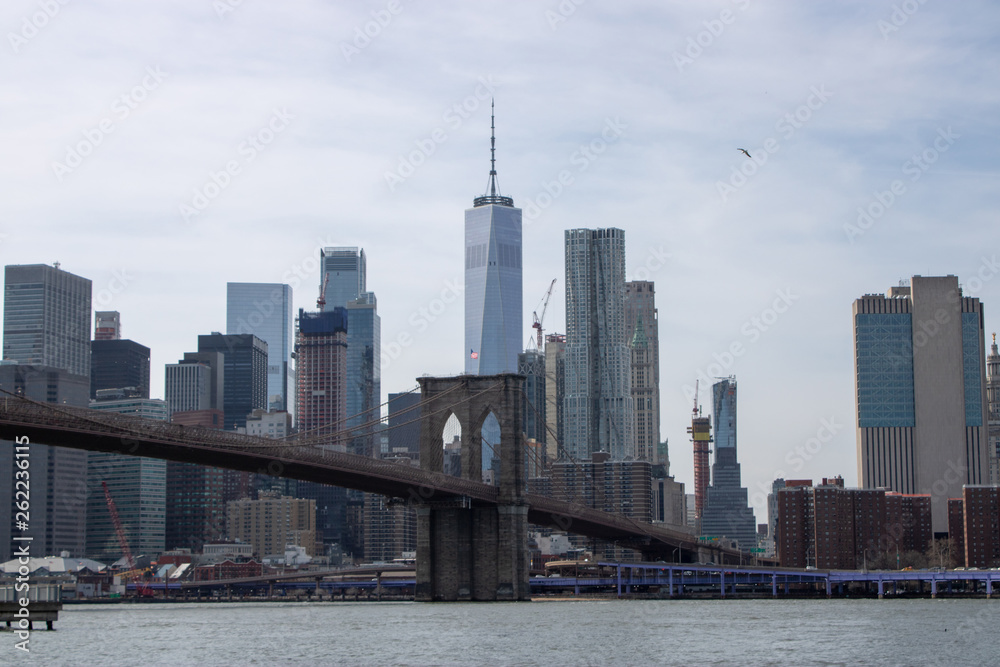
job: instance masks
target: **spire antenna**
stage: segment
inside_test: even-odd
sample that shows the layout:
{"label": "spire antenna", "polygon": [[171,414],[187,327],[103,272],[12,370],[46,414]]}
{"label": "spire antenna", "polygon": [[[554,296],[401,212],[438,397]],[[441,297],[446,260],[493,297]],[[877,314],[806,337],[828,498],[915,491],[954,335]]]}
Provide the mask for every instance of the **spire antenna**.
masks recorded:
{"label": "spire antenna", "polygon": [[491,146],[490,150],[491,154],[491,166],[488,183],[487,194],[474,198],[474,207],[494,204],[509,207],[513,207],[513,198],[504,196],[500,193],[495,165],[495,101],[491,98]]}

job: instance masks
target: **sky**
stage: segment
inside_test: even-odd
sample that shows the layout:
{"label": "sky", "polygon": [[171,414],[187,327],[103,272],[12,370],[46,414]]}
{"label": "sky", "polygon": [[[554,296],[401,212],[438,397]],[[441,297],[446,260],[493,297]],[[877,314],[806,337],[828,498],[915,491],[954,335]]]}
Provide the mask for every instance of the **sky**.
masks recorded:
{"label": "sky", "polygon": [[661,437],[668,439],[672,474],[693,488],[691,445],[687,438],[697,377],[707,414],[712,377],[736,375],[738,383],[738,445],[743,477],[760,522],[771,479],[843,476],[849,486],[857,483],[851,305],[862,294],[881,293],[913,275],[957,275],[966,294],[983,300],[987,335],[1000,325],[992,304],[1000,305],[997,144],[1000,137],[1000,5],[988,2],[877,1],[808,3],[735,0],[696,3],[571,0],[535,2],[220,0],[145,3],[8,0],[0,6],[0,142],[0,254],[4,264],[53,263],[93,281],[95,310],[120,310],[124,336],[152,348],[152,396],[163,397],[163,366],[196,349],[197,335],[226,329],[226,282],[284,282],[293,286],[295,307],[313,308],[319,287],[319,247],[362,246],[382,322],[382,393],[411,390],[417,376],[458,374],[463,370],[463,219],[488,179],[490,99],[496,99],[497,167],[502,192],[524,210],[524,339],[551,280],[558,279],[544,322],[546,332],[564,332],[564,229],[610,227],[625,229],[628,278],[655,281],[660,340]]}

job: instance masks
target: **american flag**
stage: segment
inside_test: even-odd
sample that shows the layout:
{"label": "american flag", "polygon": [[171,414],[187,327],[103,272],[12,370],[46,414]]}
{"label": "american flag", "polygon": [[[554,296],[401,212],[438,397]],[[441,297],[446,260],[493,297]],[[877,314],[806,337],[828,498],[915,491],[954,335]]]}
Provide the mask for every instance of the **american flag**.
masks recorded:
{"label": "american flag", "polygon": [[470,349],[470,355],[471,359],[478,359],[478,353],[473,350]]}

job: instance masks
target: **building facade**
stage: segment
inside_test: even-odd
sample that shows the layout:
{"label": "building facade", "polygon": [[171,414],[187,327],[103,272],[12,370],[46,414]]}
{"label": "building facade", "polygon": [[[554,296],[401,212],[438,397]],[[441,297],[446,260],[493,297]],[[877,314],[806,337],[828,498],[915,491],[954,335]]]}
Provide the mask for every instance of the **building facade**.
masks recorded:
{"label": "building facade", "polygon": [[565,231],[566,305],[567,334],[565,350],[564,449],[573,459],[583,460],[600,451],[609,452],[614,460],[635,457],[635,417],[631,386],[631,358],[625,324],[625,241],[623,229],[574,229]]}
{"label": "building facade", "polygon": [[398,455],[406,455],[413,460],[419,460],[420,439],[421,411],[418,406],[421,401],[421,395],[419,391],[401,393],[389,393],[388,398],[388,452],[389,456]]}
{"label": "building facade", "polygon": [[741,469],[737,456],[737,385],[735,377],[729,377],[714,384],[712,388],[713,406],[713,422],[715,437],[715,456],[712,468],[712,483],[706,490],[705,503],[701,519],[701,531],[704,535],[724,537],[738,541],[740,550],[746,551],[757,546],[756,522],[752,509],[748,506],[748,490],[741,485]]}
{"label": "building facade", "polygon": [[224,335],[214,332],[209,335],[198,335],[198,353],[214,352],[222,354],[224,371],[223,406],[226,430],[233,430],[238,426],[245,426],[247,416],[256,409],[267,409],[267,378],[268,344],[253,334],[242,334]]}
{"label": "building facade", "polygon": [[293,355],[294,339],[294,316],[291,285],[276,283],[240,283],[228,282],[227,287],[227,334],[253,334],[267,343],[267,404],[264,408],[271,411],[293,410],[295,378]]}
{"label": "building facade", "polygon": [[316,542],[316,501],[277,496],[273,494],[262,493],[262,497],[256,500],[245,499],[228,502],[226,509],[229,540],[238,540],[252,545],[254,554],[259,558],[270,555],[284,553],[286,545],[292,544],[304,547],[307,554],[314,555]]}
{"label": "building facade", "polygon": [[500,193],[495,166],[495,132],[491,138],[491,168],[485,194],[474,199],[473,207],[465,211],[464,245],[465,251],[465,373],[476,375],[486,375],[517,371],[517,354],[522,351],[525,333],[522,323],[522,210],[514,207],[513,199]]}
{"label": "building facade", "polygon": [[[87,556],[99,561],[113,562],[123,556],[107,504],[102,482],[106,482],[113,499],[133,556],[144,555],[154,558],[165,550],[167,461],[114,453],[92,451],[87,453],[88,485],[87,512]],[[91,409],[163,421],[169,420],[168,406],[164,400],[143,398],[90,402]]]}
{"label": "building facade", "polygon": [[[343,429],[346,424],[347,350],[347,335],[348,325],[346,309],[340,308],[329,312],[309,313],[300,308],[295,349],[297,360],[297,395],[296,410],[299,432],[308,434],[325,427],[324,433],[331,433]],[[346,446],[339,438],[335,445]]]}
{"label": "building facade", "polygon": [[149,398],[150,386],[150,348],[130,340],[116,339],[101,340],[96,338],[91,344],[91,399],[98,399],[98,391],[114,389],[131,390],[127,393],[139,398]]}
{"label": "building facade", "polygon": [[546,430],[548,435],[545,449],[547,463],[559,459],[559,453],[563,440],[565,384],[565,357],[564,352],[566,337],[562,334],[546,334],[545,339],[546,410],[545,415],[547,426]]}
{"label": "building facade", "polygon": [[522,399],[522,429],[526,439],[532,440],[543,447],[547,441],[547,428],[546,411],[547,407],[546,394],[547,383],[545,361],[545,355],[537,350],[528,350],[518,355],[518,374],[525,376],[524,389]]}
{"label": "building facade", "polygon": [[991,484],[1000,484],[1000,354],[996,341],[996,334],[993,333],[990,353],[987,358],[987,391],[989,452],[991,461]]}
{"label": "building facade", "polygon": [[625,283],[625,328],[630,338],[632,370],[632,394],[635,416],[636,457],[656,464],[666,462],[661,459],[658,446],[660,434],[659,352],[658,329],[658,313],[655,302],[655,284],[651,281],[633,281]]}
{"label": "building facade", "polygon": [[985,343],[982,305],[977,298],[963,296],[956,276],[932,277],[913,276],[908,286],[891,287],[886,295],[867,295],[853,302],[859,483],[865,488],[885,488],[905,494],[932,494],[934,532],[943,535],[948,531],[947,498],[960,496],[963,484],[982,484],[989,480],[988,411],[986,401]]}
{"label": "building facade", "polygon": [[120,313],[117,311],[97,311],[95,314],[95,323],[94,340],[117,340],[121,339],[121,330]]}

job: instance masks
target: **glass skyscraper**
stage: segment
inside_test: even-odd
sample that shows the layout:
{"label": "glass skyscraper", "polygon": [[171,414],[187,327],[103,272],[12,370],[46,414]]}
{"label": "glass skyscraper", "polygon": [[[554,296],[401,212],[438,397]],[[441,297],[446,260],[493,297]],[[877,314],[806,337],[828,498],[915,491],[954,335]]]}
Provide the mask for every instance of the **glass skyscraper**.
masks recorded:
{"label": "glass skyscraper", "polygon": [[741,469],[737,459],[737,386],[735,377],[729,377],[714,384],[712,388],[713,412],[713,425],[715,433],[715,456],[712,468],[712,483],[706,490],[705,506],[701,517],[701,527],[703,535],[737,540],[740,550],[745,551],[756,547],[756,524],[754,515],[748,504],[748,493],[746,488],[741,486]]}
{"label": "glass skyscraper", "polygon": [[474,375],[486,375],[517,371],[518,355],[523,349],[523,339],[527,335],[522,326],[522,210],[514,207],[513,199],[500,194],[495,167],[495,132],[491,139],[491,169],[487,186],[487,193],[474,199],[473,208],[465,210],[465,372]]}
{"label": "glass skyscraper", "polygon": [[904,494],[932,494],[932,531],[942,535],[948,531],[947,498],[961,497],[963,484],[984,484],[990,480],[985,370],[985,340],[982,305],[978,298],[964,296],[956,276],[930,277],[913,276],[908,285],[892,286],[886,295],[865,295],[853,305],[859,483],[864,488],[885,488]]}
{"label": "glass skyscraper", "polygon": [[565,347],[564,448],[576,461],[589,459],[593,452],[608,452],[616,461],[635,456],[634,409],[631,387],[631,356],[625,323],[625,241],[623,229],[575,229],[565,231],[566,307],[567,330]]}
{"label": "glass skyscraper", "polygon": [[292,301],[292,289],[289,285],[272,283],[231,283],[227,284],[227,334],[253,334],[268,344],[267,375],[267,408],[272,411],[294,411],[294,364],[292,356],[294,343],[294,319]]}
{"label": "glass skyscraper", "polygon": [[242,334],[224,335],[214,332],[209,335],[198,335],[198,353],[211,352],[223,353],[224,374],[223,407],[226,430],[232,430],[238,427],[245,427],[247,417],[254,409],[267,409],[267,372],[268,344],[253,334]]}

